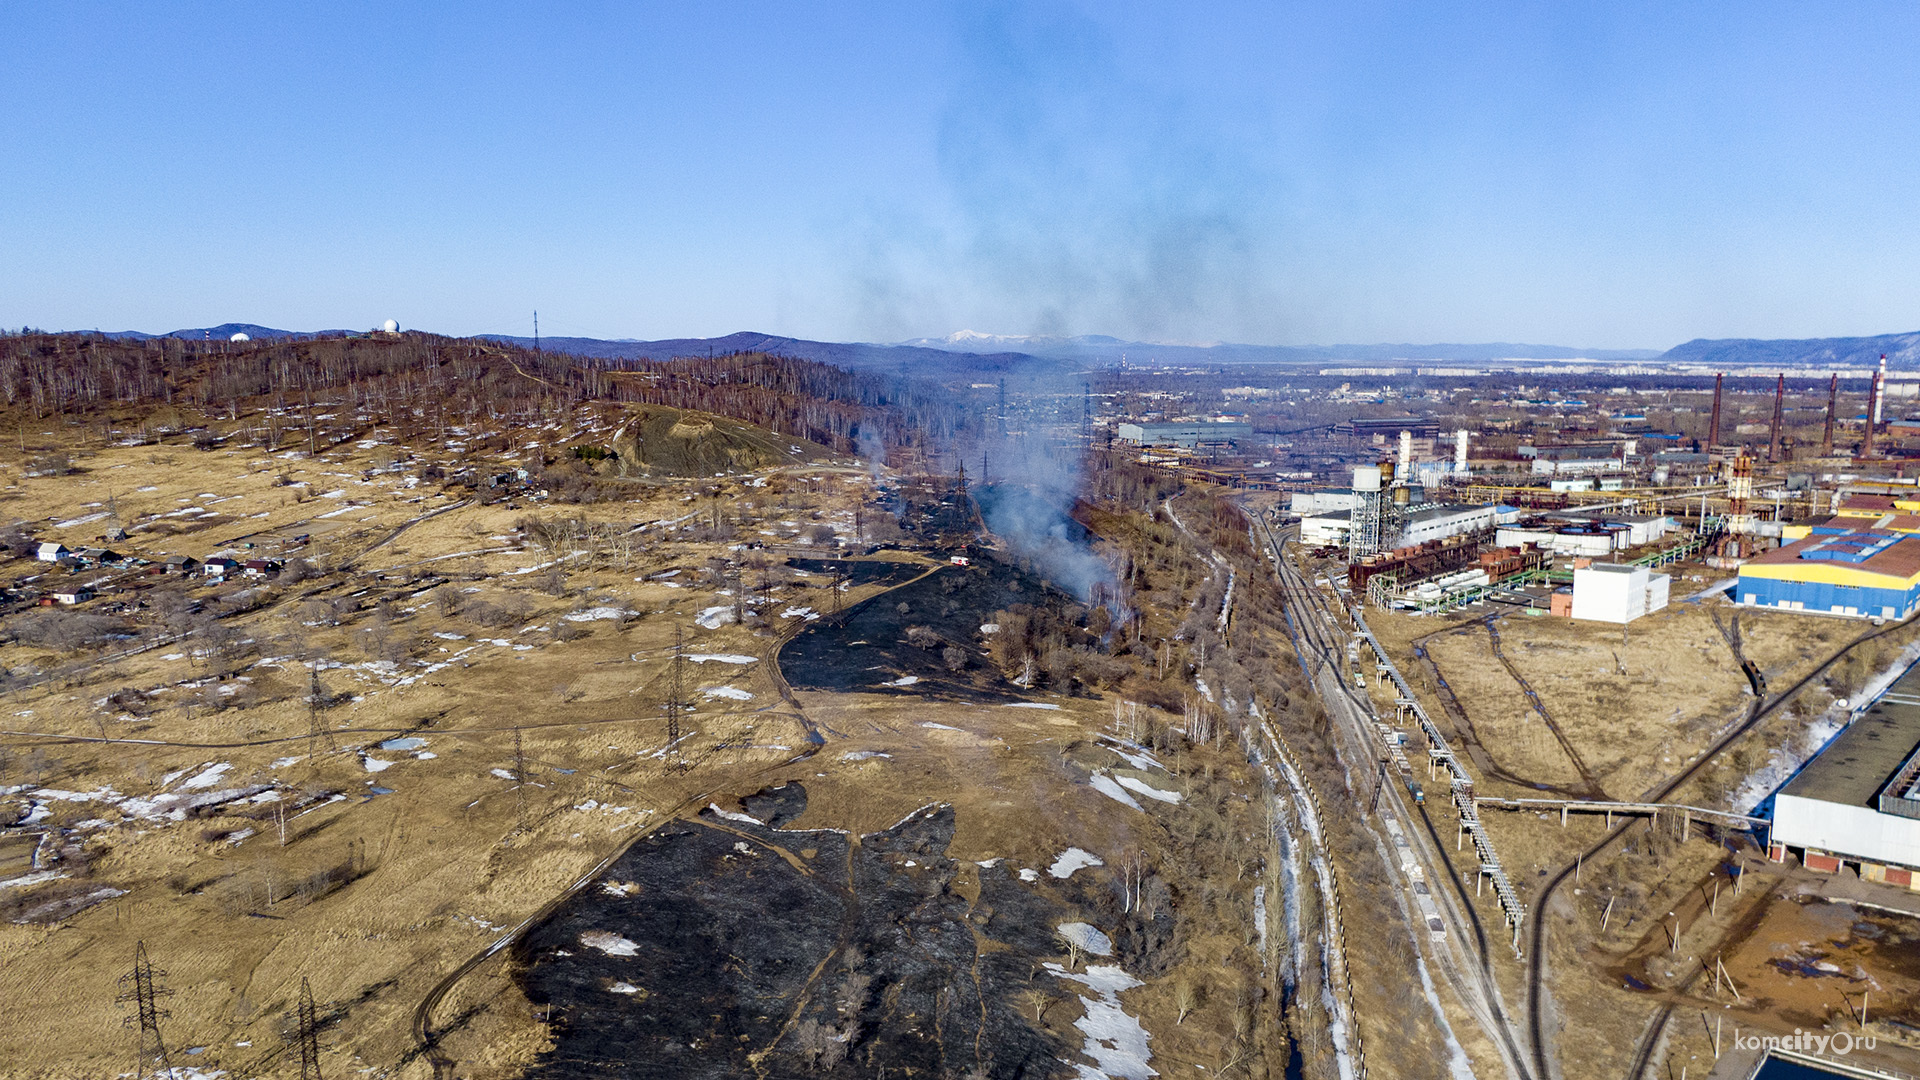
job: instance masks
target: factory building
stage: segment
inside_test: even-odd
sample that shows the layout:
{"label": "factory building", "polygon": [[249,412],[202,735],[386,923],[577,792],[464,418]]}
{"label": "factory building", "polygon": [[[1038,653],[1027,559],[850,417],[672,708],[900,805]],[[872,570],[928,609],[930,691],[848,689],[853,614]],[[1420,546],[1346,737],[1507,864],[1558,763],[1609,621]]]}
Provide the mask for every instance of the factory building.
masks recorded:
{"label": "factory building", "polygon": [[1241,421],[1178,421],[1174,422],[1124,422],[1117,425],[1116,434],[1122,441],[1141,446],[1172,446],[1188,449],[1204,445],[1219,445],[1252,440],[1252,424]]}
{"label": "factory building", "polygon": [[1890,530],[1848,528],[1837,523],[1816,527],[1812,535],[1748,560],[1741,567],[1734,597],[1742,605],[1860,617],[1905,618],[1920,604],[1920,537]]}
{"label": "factory building", "polygon": [[[1409,547],[1477,531],[1494,529],[1500,520],[1502,508],[1490,505],[1435,504],[1413,507],[1405,512],[1403,523],[1391,546]],[[1330,510],[1302,517],[1300,524],[1300,542],[1309,546],[1328,547],[1345,545],[1351,535],[1351,510]]]}
{"label": "factory building", "polygon": [[1607,622],[1624,625],[1644,615],[1664,609],[1669,603],[1670,575],[1652,573],[1647,567],[1596,563],[1582,565],[1576,562],[1570,614],[1573,619]]}
{"label": "factory building", "polygon": [[1605,559],[1615,552],[1656,542],[1673,529],[1673,519],[1665,515],[1600,515],[1558,514],[1538,517],[1523,523],[1504,525],[1498,531],[1495,542],[1501,546],[1515,547],[1531,544],[1559,555]]}
{"label": "factory building", "polygon": [[1437,505],[1411,510],[1401,533],[1400,546],[1411,546],[1460,534],[1496,528],[1499,516],[1498,508],[1491,505],[1472,506],[1462,505]]}
{"label": "factory building", "polygon": [[1845,861],[1856,861],[1862,879],[1920,890],[1920,705],[1913,695],[1920,690],[1920,673],[1909,673],[1878,702],[1844,730],[1775,795],[1769,855],[1778,862],[1792,849],[1797,849],[1806,868],[1836,873]]}
{"label": "factory building", "polygon": [[1290,496],[1289,510],[1295,516],[1306,517],[1331,511],[1351,510],[1359,504],[1359,497],[1350,489],[1334,489],[1322,491],[1294,492]]}

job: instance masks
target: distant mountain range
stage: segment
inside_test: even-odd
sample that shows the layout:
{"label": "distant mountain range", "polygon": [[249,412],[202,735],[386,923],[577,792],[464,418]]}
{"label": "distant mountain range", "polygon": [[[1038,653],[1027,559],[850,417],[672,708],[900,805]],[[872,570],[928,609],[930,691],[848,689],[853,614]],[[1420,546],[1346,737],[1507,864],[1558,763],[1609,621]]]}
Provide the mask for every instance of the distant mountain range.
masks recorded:
{"label": "distant mountain range", "polygon": [[237,333],[245,333],[249,338],[263,340],[296,337],[342,336],[354,332],[343,330],[302,331],[287,331],[246,323],[227,323],[212,327],[183,329],[160,334],[132,331],[104,332],[101,336],[117,340],[148,340],[158,338],[170,338],[186,340],[227,340]]}
{"label": "distant mountain range", "polygon": [[[610,359],[659,359],[762,350],[859,370],[899,374],[968,371],[978,374],[1060,372],[1128,363],[1212,365],[1239,364],[1334,364],[1397,365],[1445,363],[1484,365],[1516,360],[1705,365],[1712,367],[1860,367],[1873,365],[1884,352],[1894,369],[1920,370],[1920,332],[1863,337],[1789,340],[1697,339],[1668,350],[1611,350],[1522,343],[1280,346],[1227,343],[1158,343],[1131,341],[1100,335],[1062,337],[1007,335],[962,331],[941,338],[922,338],[896,343],[835,343],[748,332],[719,337],[652,340],[543,337],[539,345],[549,350]],[[104,335],[120,339],[176,338],[222,340],[242,332],[255,339],[344,335],[344,330],[294,332],[245,323],[228,323],[213,327],[176,330],[162,335],[127,330]],[[531,347],[533,338],[507,335],[478,335],[485,339]]]}
{"label": "distant mountain range", "polygon": [[[931,367],[952,368],[958,351],[910,345],[821,342],[759,333],[743,332],[716,338],[694,338],[647,341],[626,339],[612,340],[571,337],[542,337],[538,342],[543,349],[604,358],[656,360],[751,351],[764,351],[856,370],[901,374],[922,372]],[[1015,370],[1062,369],[1066,366],[1052,359],[1019,352],[990,351],[967,354],[967,368],[985,374]],[[531,347],[535,341],[529,337],[479,334],[481,338]]]}
{"label": "distant mountain range", "polygon": [[1755,366],[1770,367],[1872,367],[1884,353],[1890,368],[1909,369],[1920,368],[1920,332],[1865,337],[1794,340],[1721,339],[1696,339],[1673,348],[1659,357],[1663,362],[1701,364],[1717,367]]}
{"label": "distant mountain range", "polygon": [[1007,351],[1101,366],[1126,362],[1215,364],[1386,363],[1434,362],[1484,363],[1508,359],[1559,360],[1584,359],[1615,362],[1648,360],[1661,356],[1659,350],[1606,350],[1535,344],[1497,343],[1473,344],[1398,344],[1303,346],[1281,346],[1223,343],[1164,343],[1129,341],[1102,335],[1064,337],[995,335],[962,330],[942,338],[918,338],[901,345],[957,352]]}

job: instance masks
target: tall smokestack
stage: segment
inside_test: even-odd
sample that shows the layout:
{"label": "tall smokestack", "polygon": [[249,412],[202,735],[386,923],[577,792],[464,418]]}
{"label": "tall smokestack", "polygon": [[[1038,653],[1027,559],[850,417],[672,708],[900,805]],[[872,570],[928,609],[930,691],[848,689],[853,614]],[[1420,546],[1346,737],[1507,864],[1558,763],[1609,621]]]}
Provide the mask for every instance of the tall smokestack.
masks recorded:
{"label": "tall smokestack", "polygon": [[1883,422],[1883,411],[1887,372],[1887,356],[1883,354],[1879,357],[1878,373],[1871,415],[1871,421],[1875,426]]}
{"label": "tall smokestack", "polygon": [[1769,462],[1779,462],[1781,450],[1781,431],[1783,416],[1784,384],[1784,372],[1778,376],[1770,431]]}
{"label": "tall smokestack", "polygon": [[1836,371],[1831,378],[1830,384],[1829,401],[1826,414],[1822,443],[1822,457],[1832,456],[1834,427],[1837,402],[1838,375]]}
{"label": "tall smokestack", "polygon": [[1469,432],[1465,429],[1459,429],[1456,435],[1456,440],[1454,470],[1455,476],[1464,477],[1468,474]]}
{"label": "tall smokestack", "polygon": [[1872,379],[1866,413],[1865,433],[1861,453],[1862,458],[1872,458],[1874,451],[1874,439],[1876,424],[1875,418],[1878,412],[1884,376],[1883,372],[1877,372]]}
{"label": "tall smokestack", "polygon": [[1411,432],[1403,429],[1399,434],[1399,453],[1398,474],[1402,479],[1402,483],[1409,482],[1412,475],[1412,439]]}
{"label": "tall smokestack", "polygon": [[1710,453],[1711,447],[1719,444],[1720,423],[1721,417],[1724,373],[1717,373],[1714,388],[1714,393],[1710,420],[1707,438],[1707,446]]}

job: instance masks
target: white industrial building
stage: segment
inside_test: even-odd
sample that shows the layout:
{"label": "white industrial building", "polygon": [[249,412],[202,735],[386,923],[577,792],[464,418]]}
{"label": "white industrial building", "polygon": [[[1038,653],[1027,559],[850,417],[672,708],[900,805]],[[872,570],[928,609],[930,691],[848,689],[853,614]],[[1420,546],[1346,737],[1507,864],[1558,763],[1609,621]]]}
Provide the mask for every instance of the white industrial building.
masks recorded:
{"label": "white industrial building", "polygon": [[1498,521],[1498,509],[1491,505],[1437,505],[1412,510],[1400,538],[1400,546],[1408,546],[1474,531],[1494,528]]}
{"label": "white industrial building", "polygon": [[1295,492],[1290,495],[1289,511],[1296,516],[1305,517],[1327,512],[1351,510],[1358,505],[1359,497],[1350,489],[1336,489],[1323,491]]}
{"label": "white industrial building", "polygon": [[[1413,508],[1406,513],[1404,524],[1397,536],[1388,538],[1392,547],[1406,547],[1471,532],[1496,528],[1502,509],[1491,505],[1432,504]],[[1300,524],[1300,541],[1310,546],[1341,546],[1347,543],[1351,527],[1351,512],[1343,509],[1319,512],[1302,518]]]}
{"label": "white industrial building", "polygon": [[1666,515],[1597,515],[1555,514],[1523,523],[1503,524],[1496,534],[1495,543],[1503,547],[1518,547],[1531,543],[1559,555],[1600,559],[1608,557],[1614,552],[1653,543],[1673,530],[1673,519]]}
{"label": "white industrial building", "polygon": [[1346,546],[1351,528],[1350,510],[1325,511],[1301,519],[1300,526],[1300,542],[1305,545],[1319,547]]}
{"label": "white industrial building", "polygon": [[1770,854],[1776,861],[1785,859],[1788,849],[1800,849],[1803,865],[1816,871],[1837,872],[1845,861],[1856,861],[1862,879],[1920,890],[1920,705],[1911,704],[1920,690],[1920,671],[1909,674],[1842,732],[1774,796]]}
{"label": "white industrial building", "polygon": [[1571,616],[1577,620],[1599,621],[1625,625],[1642,616],[1666,608],[1669,598],[1670,575],[1652,573],[1647,567],[1597,563],[1575,568]]}
{"label": "white industrial building", "polygon": [[1536,456],[1530,466],[1533,476],[1561,476],[1616,472],[1623,469],[1622,461],[1616,458],[1562,459],[1556,460]]}

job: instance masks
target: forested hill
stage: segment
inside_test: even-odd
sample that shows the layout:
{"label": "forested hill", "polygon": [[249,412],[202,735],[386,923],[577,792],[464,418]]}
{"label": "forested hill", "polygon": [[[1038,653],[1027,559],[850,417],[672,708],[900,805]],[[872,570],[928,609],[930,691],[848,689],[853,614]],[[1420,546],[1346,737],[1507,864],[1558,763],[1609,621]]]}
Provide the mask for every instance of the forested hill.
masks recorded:
{"label": "forested hill", "polygon": [[1920,331],[1867,337],[1769,340],[1757,339],[1696,339],[1675,347],[1658,358],[1664,362],[1706,364],[1724,367],[1752,366],[1783,367],[1831,366],[1866,367],[1875,365],[1882,354],[1886,355],[1890,366],[1907,370],[1920,369]]}
{"label": "forested hill", "polygon": [[921,450],[967,440],[974,422],[939,385],[917,379],[846,370],[815,361],[757,351],[659,361],[582,357],[483,339],[456,339],[412,332],[369,336],[231,341],[162,337],[127,339],[95,334],[0,334],[0,411],[9,427],[32,422],[64,424],[83,442],[136,425],[171,430],[249,422],[275,432],[316,425],[316,415],[340,408],[414,434],[442,433],[454,426],[492,427],[497,418],[524,419],[525,425],[590,402],[664,405],[720,414],[843,452]]}
{"label": "forested hill", "polygon": [[[1012,351],[973,353],[918,346],[823,342],[743,331],[723,337],[644,341],[565,337],[540,339],[541,347],[594,358],[658,360],[742,352],[761,352],[815,361],[853,370],[937,378],[961,377],[975,373],[989,376],[1012,372],[1047,372],[1076,369],[1079,365]],[[483,338],[530,348],[532,338],[483,334]]]}

